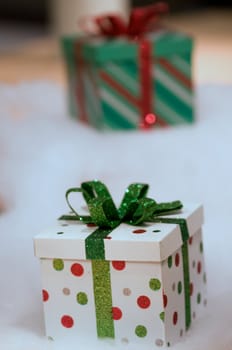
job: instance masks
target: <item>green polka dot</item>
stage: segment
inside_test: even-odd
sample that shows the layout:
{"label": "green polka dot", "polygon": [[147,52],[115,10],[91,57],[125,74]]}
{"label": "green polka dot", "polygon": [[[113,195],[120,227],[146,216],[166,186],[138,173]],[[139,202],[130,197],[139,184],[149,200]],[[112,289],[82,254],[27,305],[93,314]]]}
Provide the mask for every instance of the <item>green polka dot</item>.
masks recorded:
{"label": "green polka dot", "polygon": [[53,262],[53,267],[56,271],[60,271],[64,269],[64,261],[61,259],[54,259]]}
{"label": "green polka dot", "polygon": [[178,294],[181,294],[182,290],[182,282],[180,281],[179,280],[177,288],[178,292]]}
{"label": "green polka dot", "polygon": [[79,292],[76,297],[77,302],[81,305],[86,305],[88,302],[88,298],[87,294],[83,292]]}
{"label": "green polka dot", "polygon": [[201,240],[199,248],[201,253],[203,253],[203,242]]}
{"label": "green polka dot", "polygon": [[201,302],[201,294],[199,292],[197,295],[197,303],[200,304]]}
{"label": "green polka dot", "polygon": [[161,283],[159,279],[153,278],[151,280],[150,278],[149,284],[150,288],[154,291],[156,291],[160,289],[161,287]]}
{"label": "green polka dot", "polygon": [[135,329],[135,333],[137,336],[142,338],[146,336],[147,335],[147,331],[146,327],[142,325],[138,325]]}
{"label": "green polka dot", "polygon": [[164,322],[165,318],[165,312],[163,312],[165,311],[161,312],[159,316],[162,321]]}
{"label": "green polka dot", "polygon": [[168,267],[171,268],[172,266],[172,256],[169,256],[168,259]]}

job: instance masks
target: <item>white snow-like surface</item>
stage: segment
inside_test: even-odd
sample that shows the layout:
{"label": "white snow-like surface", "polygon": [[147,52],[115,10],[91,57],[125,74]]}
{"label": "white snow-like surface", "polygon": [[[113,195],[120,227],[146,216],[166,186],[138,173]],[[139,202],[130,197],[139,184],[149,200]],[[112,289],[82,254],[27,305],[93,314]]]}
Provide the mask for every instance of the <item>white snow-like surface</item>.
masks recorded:
{"label": "white snow-like surface", "polygon": [[[101,133],[73,121],[67,116],[64,91],[57,85],[47,82],[34,82],[11,86],[0,85],[0,195],[5,201],[8,210],[0,216],[0,350],[98,349],[84,339],[78,344],[59,344],[47,340],[44,336],[39,263],[34,256],[32,238],[61,214],[67,212],[67,208],[64,195],[67,188],[77,186],[83,181],[97,178],[107,184],[115,200],[119,202],[127,185],[132,182],[145,182],[150,184],[149,196],[164,201],[179,199],[190,202],[203,202],[205,209],[204,241],[208,278],[208,307],[204,317],[193,326],[184,341],[172,348],[176,350],[232,350],[232,344],[232,197],[232,86],[203,86],[198,88],[196,96],[198,122],[194,125],[147,132],[133,132]],[[100,345],[99,349],[112,349],[110,345]]]}

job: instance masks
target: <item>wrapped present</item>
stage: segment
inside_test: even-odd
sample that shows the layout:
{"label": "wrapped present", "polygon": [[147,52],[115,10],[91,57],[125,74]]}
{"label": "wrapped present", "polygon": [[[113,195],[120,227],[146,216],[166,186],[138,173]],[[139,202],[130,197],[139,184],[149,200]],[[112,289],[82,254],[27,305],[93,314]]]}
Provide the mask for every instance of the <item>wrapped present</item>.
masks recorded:
{"label": "wrapped present", "polygon": [[[145,349],[169,346],[181,340],[193,321],[201,315],[206,303],[206,279],[203,252],[202,232],[203,210],[201,205],[184,205],[179,201],[158,204],[152,199],[146,197],[148,184],[132,184],[127,189],[119,209],[117,209],[105,185],[97,181],[83,183],[80,188],[70,189],[66,195],[72,213],[61,217],[57,226],[46,230],[35,238],[35,253],[41,262],[43,286],[43,295],[46,329],[46,334],[55,340],[72,338],[77,339],[91,339],[97,342],[110,340],[118,346],[138,345]],[[69,202],[69,195],[73,192],[82,192],[90,212],[90,216],[80,216]]]}
{"label": "wrapped present", "polygon": [[99,28],[99,35],[90,35],[65,37],[61,40],[68,71],[70,112],[75,117],[99,129],[131,129],[152,127],[155,123],[163,126],[184,123],[192,123],[194,119],[194,113],[192,71],[192,59],[193,39],[185,34],[162,29],[160,27],[145,25],[165,11],[165,6],[155,5],[154,6],[132,10],[128,27],[118,16],[105,16],[94,19]]}

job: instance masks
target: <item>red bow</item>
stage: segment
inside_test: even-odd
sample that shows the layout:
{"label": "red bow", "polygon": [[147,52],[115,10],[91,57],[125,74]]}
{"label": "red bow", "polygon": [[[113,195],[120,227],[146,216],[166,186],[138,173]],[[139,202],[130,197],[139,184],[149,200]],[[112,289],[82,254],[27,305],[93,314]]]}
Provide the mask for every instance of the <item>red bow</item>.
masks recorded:
{"label": "red bow", "polygon": [[[156,4],[149,6],[136,8],[131,11],[128,24],[124,19],[118,15],[105,15],[94,17],[87,17],[82,19],[80,23],[81,28],[86,32],[91,32],[92,34],[98,34],[109,37],[123,36],[124,35],[130,37],[137,37],[142,35],[149,30],[150,25],[155,23],[159,20],[160,16],[167,13],[169,8],[167,4],[163,2],[160,2]],[[93,33],[93,26],[95,26],[94,33]],[[90,24],[92,27],[90,30]]]}

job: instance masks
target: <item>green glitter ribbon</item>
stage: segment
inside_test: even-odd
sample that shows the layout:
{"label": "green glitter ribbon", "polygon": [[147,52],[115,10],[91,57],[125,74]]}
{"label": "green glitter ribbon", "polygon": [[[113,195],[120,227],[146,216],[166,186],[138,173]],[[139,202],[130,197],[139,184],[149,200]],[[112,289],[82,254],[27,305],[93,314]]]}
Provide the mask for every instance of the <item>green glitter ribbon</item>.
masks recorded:
{"label": "green glitter ribbon", "polygon": [[[156,222],[178,224],[180,228],[183,242],[182,250],[184,279],[185,305],[185,311],[186,329],[189,328],[191,321],[191,311],[189,285],[190,285],[187,241],[189,237],[189,233],[185,219],[169,218],[161,217],[179,211],[183,206],[179,200],[165,203],[158,203],[153,199],[146,197],[149,187],[147,184],[142,184],[138,183],[132,184],[127,188],[118,210],[106,186],[98,180],[83,182],[79,188],[70,188],[66,193],[66,200],[72,213],[71,215],[63,215],[58,220],[70,220],[79,221],[85,224],[93,224],[99,227],[94,232],[87,237],[85,241],[86,259],[92,260],[94,289],[98,337],[114,337],[114,327],[112,317],[112,297],[108,262],[105,261],[104,239],[118,226],[122,223],[126,223],[130,225],[140,225],[149,222]],[[82,193],[88,207],[90,215],[87,216],[79,215],[70,202],[69,197],[71,193]]]}
{"label": "green glitter ribbon", "polygon": [[[72,212],[72,215],[64,215],[60,217],[60,220],[77,220],[87,224],[94,224],[99,227],[105,229],[113,229],[123,222],[132,225],[140,225],[146,222],[154,222],[154,219],[160,216],[169,214],[182,208],[183,207],[182,203],[178,201],[163,203],[158,203],[153,199],[146,197],[149,186],[146,184],[131,184],[127,189],[125,193],[119,209],[117,209],[109,192],[106,186],[99,181],[96,180],[82,183],[80,188],[70,188],[66,193],[66,198],[68,205]],[[83,216],[78,214],[69,201],[69,195],[74,192],[81,192],[87,204],[91,216]]]}

